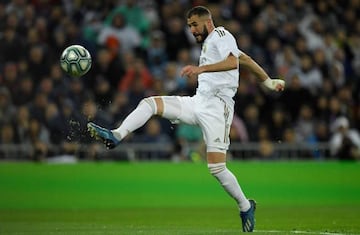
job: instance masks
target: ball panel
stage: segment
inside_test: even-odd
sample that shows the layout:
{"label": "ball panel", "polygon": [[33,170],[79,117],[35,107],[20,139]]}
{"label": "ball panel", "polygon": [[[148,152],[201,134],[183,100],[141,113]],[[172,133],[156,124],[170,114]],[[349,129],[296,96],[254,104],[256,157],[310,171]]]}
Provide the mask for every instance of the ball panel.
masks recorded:
{"label": "ball panel", "polygon": [[77,51],[71,50],[67,53],[67,60],[73,61],[78,59],[79,57],[76,52]]}
{"label": "ball panel", "polygon": [[89,60],[80,60],[79,63],[81,70],[86,71],[88,69],[89,65]]}

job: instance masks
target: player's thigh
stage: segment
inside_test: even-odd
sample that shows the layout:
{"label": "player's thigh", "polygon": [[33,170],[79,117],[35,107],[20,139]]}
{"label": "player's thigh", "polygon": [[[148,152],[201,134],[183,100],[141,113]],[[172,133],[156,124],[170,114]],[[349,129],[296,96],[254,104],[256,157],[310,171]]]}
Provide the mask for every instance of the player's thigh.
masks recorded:
{"label": "player's thigh", "polygon": [[230,143],[229,133],[233,117],[233,107],[228,105],[219,98],[215,97],[207,101],[209,104],[204,105],[201,111],[198,115],[199,123],[203,131],[204,139],[207,146],[207,152],[226,152]]}
{"label": "player's thigh", "polygon": [[183,122],[189,124],[196,124],[195,116],[194,114],[194,110],[195,104],[193,98],[188,96],[162,96],[163,106],[163,111],[162,116],[174,122]]}

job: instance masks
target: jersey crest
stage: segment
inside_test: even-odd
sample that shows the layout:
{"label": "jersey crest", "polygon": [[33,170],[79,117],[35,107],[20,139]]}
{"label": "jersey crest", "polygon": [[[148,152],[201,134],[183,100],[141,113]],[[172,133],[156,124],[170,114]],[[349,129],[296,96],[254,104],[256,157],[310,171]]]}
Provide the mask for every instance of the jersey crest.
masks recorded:
{"label": "jersey crest", "polygon": [[207,48],[206,44],[204,43],[202,47],[202,52],[205,53]]}

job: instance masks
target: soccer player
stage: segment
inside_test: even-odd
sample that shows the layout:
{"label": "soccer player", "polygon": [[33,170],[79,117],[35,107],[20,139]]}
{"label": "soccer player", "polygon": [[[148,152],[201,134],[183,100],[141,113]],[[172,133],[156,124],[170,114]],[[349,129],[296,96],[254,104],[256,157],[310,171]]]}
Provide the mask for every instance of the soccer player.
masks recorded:
{"label": "soccer player", "polygon": [[198,87],[195,96],[157,96],[144,98],[138,105],[125,119],[117,129],[109,130],[90,122],[88,128],[92,136],[102,140],[108,149],[116,147],[125,136],[142,126],[154,115],[158,115],[170,120],[183,122],[201,127],[206,145],[208,167],[210,172],[219,182],[228,194],[235,199],[238,205],[242,222],[242,228],[244,232],[253,232],[255,224],[255,215],[256,201],[247,199],[234,175],[226,166],[226,155],[229,145],[229,133],[234,111],[234,102],[233,97],[237,91],[239,75],[238,68],[239,64],[251,70],[263,83],[267,87],[272,90],[280,91],[284,89],[284,81],[279,79],[271,79],[261,67],[247,55],[238,49],[235,38],[224,27],[215,27],[209,10],[202,6],[196,6],[187,12],[187,23],[197,42],[202,44],[202,49],[199,61],[199,66],[187,65],[182,70],[182,76],[198,76]]}

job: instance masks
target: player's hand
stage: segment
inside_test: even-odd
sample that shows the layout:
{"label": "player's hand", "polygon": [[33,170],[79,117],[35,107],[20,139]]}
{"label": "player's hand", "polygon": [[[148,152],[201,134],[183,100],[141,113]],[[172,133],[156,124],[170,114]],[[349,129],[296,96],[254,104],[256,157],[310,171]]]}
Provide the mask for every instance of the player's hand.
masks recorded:
{"label": "player's hand", "polygon": [[271,90],[278,91],[283,91],[285,87],[285,81],[281,79],[275,79],[277,78],[271,79],[273,78],[268,78],[264,81],[263,82],[264,86],[265,86]]}
{"label": "player's hand", "polygon": [[185,66],[181,71],[181,76],[185,76],[189,77],[196,76],[201,73],[203,72],[201,68],[197,66],[189,65]]}

